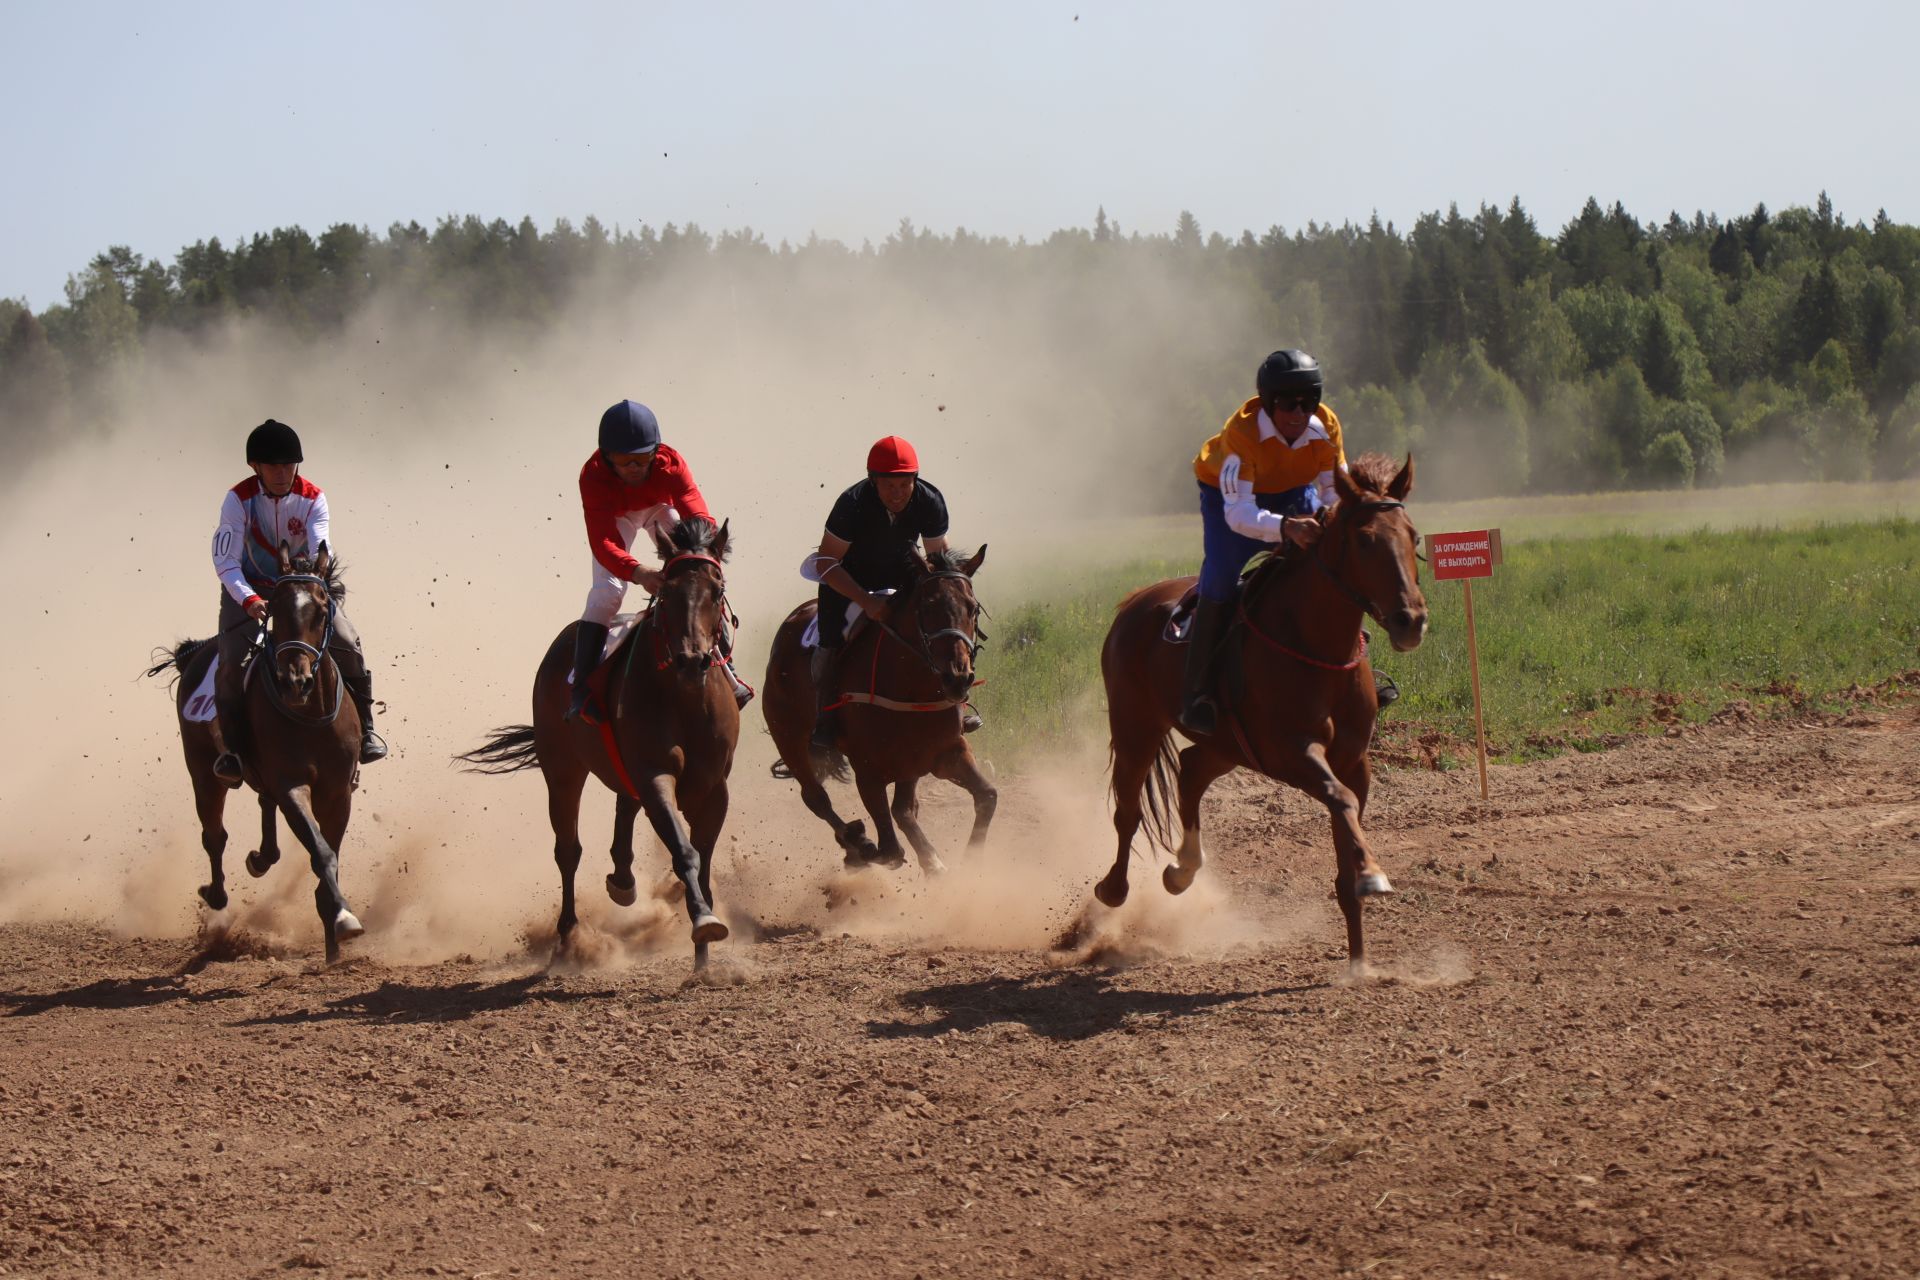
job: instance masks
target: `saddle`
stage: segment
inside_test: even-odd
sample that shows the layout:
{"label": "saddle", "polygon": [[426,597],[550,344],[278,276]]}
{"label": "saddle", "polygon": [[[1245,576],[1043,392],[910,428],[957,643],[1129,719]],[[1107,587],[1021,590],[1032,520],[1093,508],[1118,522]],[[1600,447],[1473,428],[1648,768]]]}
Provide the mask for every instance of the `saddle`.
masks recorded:
{"label": "saddle", "polygon": [[[847,613],[847,626],[844,632],[843,647],[851,644],[854,639],[866,629],[870,621],[855,602],[849,600],[846,605]],[[810,651],[819,647],[819,620],[817,612],[803,630],[800,642],[803,651]],[[877,597],[889,597],[897,593],[893,588],[883,588],[869,593]]]}

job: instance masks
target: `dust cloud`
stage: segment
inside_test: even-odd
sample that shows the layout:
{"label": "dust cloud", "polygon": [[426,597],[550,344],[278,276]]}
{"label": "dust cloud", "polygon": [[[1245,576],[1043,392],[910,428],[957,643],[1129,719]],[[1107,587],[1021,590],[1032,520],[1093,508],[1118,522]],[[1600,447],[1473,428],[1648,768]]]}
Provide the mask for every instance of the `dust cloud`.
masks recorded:
{"label": "dust cloud", "polygon": [[[1129,387],[1160,377],[1151,343],[1120,351],[1090,337],[1083,317],[1116,308],[1244,352],[1247,369],[1284,337],[1232,304],[1178,287],[1149,262],[1101,296],[921,294],[878,280],[851,255],[841,268],[815,261],[778,285],[660,279],[643,300],[584,298],[535,337],[476,330],[413,299],[379,299],[335,336],[304,341],[240,325],[197,342],[159,342],[113,388],[114,426],[31,464],[0,514],[0,589],[11,604],[1,714],[9,727],[0,810],[0,921],[96,920],[133,935],[195,938],[206,871],[168,690],[139,676],[154,647],[211,633],[218,596],[207,549],[222,491],[245,476],[244,434],[270,415],[302,432],[308,476],[328,492],[354,620],[366,643],[391,759],[366,769],[343,850],[343,885],[370,932],[349,951],[396,963],[519,954],[558,911],[551,837],[538,773],[486,779],[457,772],[449,760],[494,726],[527,720],[535,662],[584,601],[588,565],[575,482],[604,406],[624,396],[649,402],[734,536],[729,588],[743,620],[742,669],[756,683],[775,624],[809,590],[795,572],[837,492],[860,477],[868,443],[895,432],[919,446],[925,475],[949,496],[956,546],[993,545],[979,588],[987,601],[1167,488],[1157,459],[1168,445],[1114,437],[1108,373],[1124,363]],[[970,814],[958,792],[928,784],[928,825],[957,871],[934,887],[914,867],[836,887],[838,856],[791,786],[766,777],[773,754],[757,705],[744,717],[732,815],[715,868],[721,906],[774,922],[994,947],[1040,947],[1080,905],[1111,853],[1098,761],[1005,802],[990,855],[971,866],[961,846]],[[258,883],[241,866],[259,831],[253,795],[228,799],[230,926],[319,950],[306,856],[282,827],[283,861]],[[671,927],[612,909],[601,888],[613,803],[594,788],[583,806],[582,917],[624,949],[687,945],[676,905]],[[1213,428],[1199,421],[1168,425],[1182,454]],[[1195,895],[1179,905],[1200,921],[1232,913]],[[648,841],[639,869],[665,867]]]}

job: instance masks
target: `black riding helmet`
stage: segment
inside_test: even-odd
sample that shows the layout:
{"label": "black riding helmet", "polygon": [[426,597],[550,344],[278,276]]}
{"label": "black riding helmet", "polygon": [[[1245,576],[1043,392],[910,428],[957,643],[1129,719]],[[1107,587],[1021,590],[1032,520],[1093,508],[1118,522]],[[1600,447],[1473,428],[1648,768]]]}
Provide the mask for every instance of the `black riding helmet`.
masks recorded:
{"label": "black riding helmet", "polygon": [[1257,394],[1263,403],[1270,403],[1279,395],[1311,395],[1318,400],[1323,390],[1323,375],[1315,357],[1297,348],[1274,351],[1260,365],[1256,377]]}
{"label": "black riding helmet", "polygon": [[283,464],[303,462],[302,448],[298,435],[291,426],[269,418],[250,432],[246,444],[246,461],[250,463]]}

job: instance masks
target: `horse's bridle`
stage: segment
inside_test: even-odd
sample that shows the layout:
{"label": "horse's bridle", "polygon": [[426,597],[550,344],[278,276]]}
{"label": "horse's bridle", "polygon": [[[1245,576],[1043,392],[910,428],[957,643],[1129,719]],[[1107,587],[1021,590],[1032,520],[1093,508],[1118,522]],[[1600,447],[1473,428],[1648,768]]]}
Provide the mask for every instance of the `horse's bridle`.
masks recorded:
{"label": "horse's bridle", "polygon": [[[334,633],[335,602],[329,593],[321,642],[318,647],[297,639],[273,642],[268,652],[267,686],[271,702],[288,718],[307,723],[322,724],[330,723],[338,716],[344,695],[345,681],[335,676],[336,693],[331,709],[319,716],[308,715],[288,705],[279,687],[279,662],[282,649],[308,653],[312,656],[316,670],[316,680],[323,664],[331,659],[327,651]],[[330,585],[324,577],[309,573],[293,573],[277,577],[274,582],[274,590],[285,584],[310,585],[326,588]],[[272,604],[269,600],[267,616],[261,622],[263,633],[272,636],[265,623],[272,617]]]}
{"label": "horse's bridle", "polygon": [[[1310,561],[1341,593],[1384,628],[1391,629],[1376,607],[1361,593],[1341,579],[1316,547]],[[1406,508],[1403,501],[1387,499],[1349,499],[1356,504],[1359,515],[1355,522],[1377,512]],[[1346,543],[1342,539],[1339,558],[1344,558]],[[1415,534],[1416,556],[1418,551],[1418,538]],[[1342,509],[1348,504],[1341,503]],[[1336,509],[1336,518],[1340,512]]]}
{"label": "horse's bridle", "polygon": [[[920,628],[920,645],[914,646],[887,622],[876,619],[876,624],[888,635],[921,660],[934,675],[941,678],[945,675],[931,653],[932,642],[947,637],[953,637],[968,650],[970,665],[989,637],[978,627],[977,618],[986,612],[975,596],[972,600],[976,619],[972,635],[958,627],[941,628],[930,632]],[[911,587],[909,597],[915,597],[926,583],[942,579],[959,579],[967,582],[971,594],[971,575],[956,569],[942,569],[923,574]],[[925,600],[917,600],[914,604],[914,616],[917,627]]]}
{"label": "horse's bridle", "polygon": [[[662,580],[672,573],[675,567],[684,563],[703,563],[712,565],[719,580],[723,632],[727,622],[737,629],[738,621],[731,608],[726,592],[724,567],[719,559],[705,552],[689,551],[679,553],[666,560],[661,567]],[[714,647],[698,657],[705,658],[703,668],[710,670],[713,665],[726,659],[721,637],[716,637]],[[665,670],[674,664],[672,657],[666,653],[666,637],[655,632],[655,645],[661,656],[656,661],[656,670]],[[655,601],[650,601],[647,608],[647,619],[652,620]]]}

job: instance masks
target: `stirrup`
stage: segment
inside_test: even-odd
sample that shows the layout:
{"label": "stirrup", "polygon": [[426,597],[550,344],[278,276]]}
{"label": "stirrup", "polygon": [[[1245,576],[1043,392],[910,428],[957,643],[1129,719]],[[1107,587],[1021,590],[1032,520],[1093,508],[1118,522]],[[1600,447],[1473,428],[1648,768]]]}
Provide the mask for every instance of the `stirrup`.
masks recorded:
{"label": "stirrup", "polygon": [[965,711],[961,721],[963,734],[971,734],[982,727],[982,719],[975,711]]}
{"label": "stirrup", "polygon": [[364,764],[376,762],[387,757],[389,749],[383,738],[369,726],[364,733],[358,762]]}
{"label": "stirrup", "polygon": [[213,776],[231,788],[238,788],[244,782],[243,767],[237,754],[229,750],[219,754],[214,761],[212,767]]}
{"label": "stirrup", "polygon": [[1376,687],[1377,706],[1383,708],[1395,702],[1400,696],[1400,691],[1391,677],[1375,670],[1374,675]]}
{"label": "stirrup", "polygon": [[590,725],[599,725],[605,720],[598,701],[590,689],[581,688],[575,695],[564,714],[564,720],[569,723],[580,720]]}

